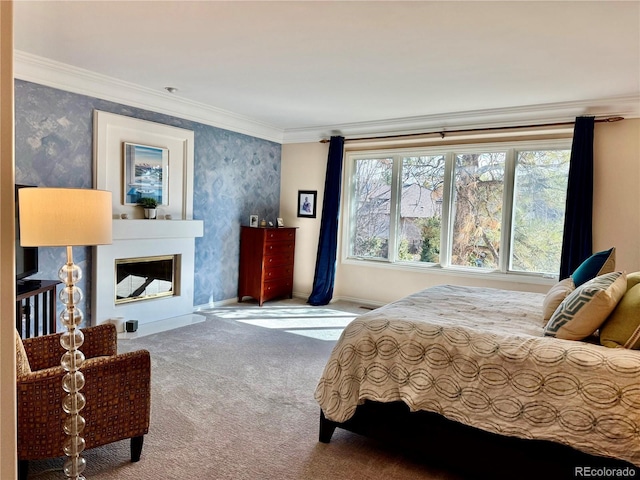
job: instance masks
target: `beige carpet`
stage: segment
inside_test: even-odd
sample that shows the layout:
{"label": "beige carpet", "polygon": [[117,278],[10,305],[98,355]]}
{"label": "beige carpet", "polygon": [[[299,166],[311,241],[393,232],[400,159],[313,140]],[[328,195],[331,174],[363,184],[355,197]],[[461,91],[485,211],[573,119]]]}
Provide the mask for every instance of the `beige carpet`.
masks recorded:
{"label": "beige carpet", "polygon": [[[120,351],[148,348],[152,359],[152,408],[150,432],[146,437],[140,463],[130,463],[128,440],[84,452],[88,465],[85,476],[93,480],[219,479],[242,480],[363,479],[439,479],[454,480],[463,478],[395,450],[393,446],[381,444],[338,429],[329,445],[317,442],[319,408],[313,398],[315,386],[342,326],[356,314],[367,311],[358,306],[342,303],[313,308],[295,299],[291,301],[268,303],[260,309],[250,302],[211,310],[205,322],[133,340],[120,341]],[[65,479],[60,469],[63,459],[31,462],[29,479]]]}

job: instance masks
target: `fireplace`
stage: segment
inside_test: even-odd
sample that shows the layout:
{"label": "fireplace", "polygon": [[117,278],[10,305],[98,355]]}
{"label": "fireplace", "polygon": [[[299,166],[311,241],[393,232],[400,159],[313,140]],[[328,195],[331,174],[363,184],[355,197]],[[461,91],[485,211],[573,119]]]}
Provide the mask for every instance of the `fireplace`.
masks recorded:
{"label": "fireplace", "polygon": [[118,304],[153,299],[168,296],[172,296],[180,289],[176,281],[175,270],[180,255],[163,255],[159,256],[152,256],[115,259],[115,303]]}
{"label": "fireplace", "polygon": [[[138,335],[158,331],[160,325],[175,328],[194,321],[193,302],[195,247],[195,238],[202,236],[203,222],[194,220],[163,220],[113,219],[113,244],[95,247],[92,309],[92,324],[105,323],[120,317],[124,320],[137,320],[139,327]],[[199,321],[205,317],[198,316]]]}

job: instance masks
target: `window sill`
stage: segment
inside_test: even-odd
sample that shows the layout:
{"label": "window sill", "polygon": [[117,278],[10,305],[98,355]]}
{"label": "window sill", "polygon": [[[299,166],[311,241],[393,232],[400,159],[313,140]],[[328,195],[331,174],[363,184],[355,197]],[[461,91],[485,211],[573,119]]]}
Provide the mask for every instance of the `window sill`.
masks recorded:
{"label": "window sill", "polygon": [[558,282],[557,276],[553,276],[538,274],[531,274],[515,272],[506,273],[502,272],[487,270],[479,270],[460,267],[441,267],[440,265],[428,264],[414,264],[406,262],[397,262],[393,263],[382,260],[369,260],[353,258],[343,258],[341,264],[361,267],[385,269],[433,275],[452,276],[477,280],[482,279],[493,281],[513,282],[536,285],[547,285],[551,286]]}

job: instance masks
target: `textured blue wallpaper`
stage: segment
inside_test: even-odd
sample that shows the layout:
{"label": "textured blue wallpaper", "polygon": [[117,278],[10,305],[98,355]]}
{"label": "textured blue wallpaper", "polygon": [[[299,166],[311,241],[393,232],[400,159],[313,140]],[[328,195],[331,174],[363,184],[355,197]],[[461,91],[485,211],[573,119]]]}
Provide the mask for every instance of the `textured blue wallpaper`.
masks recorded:
{"label": "textured blue wallpaper", "polygon": [[[92,187],[93,147],[93,113],[95,109],[193,130],[195,135],[194,156],[194,219],[204,220],[204,237],[196,239],[196,257],[194,306],[237,297],[237,289],[240,224],[247,225],[250,214],[258,214],[274,221],[279,211],[279,201],[281,166],[281,145],[268,141],[191,121],[56,89],[24,81],[15,80],[16,123],[15,132],[16,183],[53,187]],[[35,278],[57,279],[57,269],[67,260],[64,249],[40,248],[40,272]],[[85,278],[79,285],[87,296],[90,291],[91,249],[74,248],[74,260],[85,270]],[[84,305],[85,315],[91,310]]]}

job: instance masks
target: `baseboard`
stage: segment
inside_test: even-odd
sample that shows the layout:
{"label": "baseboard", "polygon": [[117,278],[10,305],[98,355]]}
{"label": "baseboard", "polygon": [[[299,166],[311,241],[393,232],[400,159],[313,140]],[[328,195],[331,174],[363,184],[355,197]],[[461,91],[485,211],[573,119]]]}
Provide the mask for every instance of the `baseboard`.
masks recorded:
{"label": "baseboard", "polygon": [[374,309],[386,305],[386,302],[376,302],[369,299],[364,299],[356,297],[342,296],[334,297],[331,302],[339,301],[343,301],[357,304],[363,307],[368,308]]}
{"label": "baseboard", "polygon": [[[376,302],[369,299],[364,299],[355,297],[341,296],[337,296],[332,298],[329,304],[339,301],[344,301],[357,304],[362,306],[365,308],[370,308],[372,309],[380,307],[386,304],[385,302]],[[196,312],[212,308],[225,306],[238,303],[237,297],[231,298],[194,306],[194,312]],[[295,298],[302,299],[306,301],[310,295],[310,292],[299,292],[293,291],[293,297]]]}
{"label": "baseboard", "polygon": [[205,310],[212,308],[224,306],[236,303],[238,303],[238,297],[233,297],[231,298],[225,299],[217,301],[212,301],[205,304],[195,305],[194,308],[194,312]]}
{"label": "baseboard", "polygon": [[[380,307],[387,303],[381,302],[375,302],[369,299],[363,299],[355,297],[341,296],[334,296],[328,304],[334,303],[339,301],[343,301],[352,303],[357,304],[366,308],[370,308],[372,309]],[[302,298],[306,300],[310,296],[310,292],[294,292],[293,296],[297,298]]]}
{"label": "baseboard", "polygon": [[[205,310],[218,307],[226,306],[238,303],[238,297],[233,297],[231,298],[209,302],[205,304],[195,305],[194,308],[194,312]],[[307,299],[310,293],[293,292],[293,298]]]}

